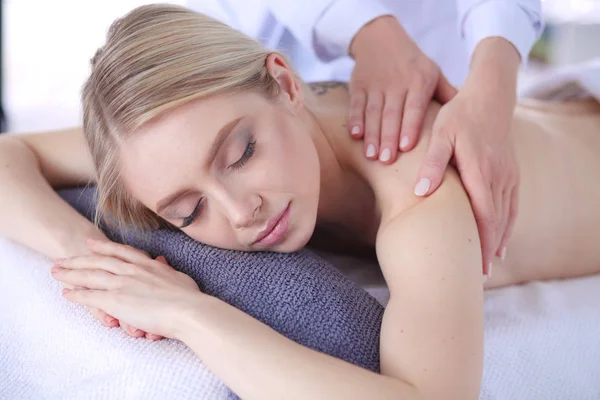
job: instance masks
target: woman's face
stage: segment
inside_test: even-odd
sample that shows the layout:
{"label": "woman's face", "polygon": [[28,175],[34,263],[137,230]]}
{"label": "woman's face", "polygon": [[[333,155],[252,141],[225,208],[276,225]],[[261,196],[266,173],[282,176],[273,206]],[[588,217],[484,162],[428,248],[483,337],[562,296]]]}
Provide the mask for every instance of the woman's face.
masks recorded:
{"label": "woman's face", "polygon": [[247,251],[263,251],[291,252],[302,248],[310,239],[316,223],[319,194],[319,160],[300,104],[284,92],[275,100],[269,100],[259,94],[245,93],[199,100],[180,106],[155,120],[127,139],[120,149],[123,178],[128,191],[146,206],[196,240],[217,247]]}

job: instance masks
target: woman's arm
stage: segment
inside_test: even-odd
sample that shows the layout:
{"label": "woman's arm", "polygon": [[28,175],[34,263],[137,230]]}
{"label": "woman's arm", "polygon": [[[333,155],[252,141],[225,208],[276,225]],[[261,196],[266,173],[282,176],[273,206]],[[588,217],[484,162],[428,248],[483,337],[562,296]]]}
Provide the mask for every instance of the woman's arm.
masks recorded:
{"label": "woman's arm", "polygon": [[483,359],[483,289],[481,269],[481,249],[475,220],[466,194],[456,173],[448,170],[443,185],[435,193],[396,216],[386,217],[377,239],[377,252],[379,261],[390,291],[390,298],[384,316],[381,338],[381,370],[384,374],[397,377],[412,383],[424,399],[475,399],[479,396]]}
{"label": "woman's arm", "polygon": [[67,283],[90,288],[66,293],[68,299],[88,306],[101,308],[120,319],[150,332],[178,339],[188,345],[211,370],[242,398],[255,399],[305,398],[330,399],[398,398],[407,400],[449,398],[465,399],[478,398],[483,349],[481,258],[474,217],[456,174],[451,172],[439,191],[388,220],[380,231],[377,245],[380,260],[392,292],[384,320],[381,342],[382,374],[376,374],[330,356],[306,348],[286,338],[264,324],[220,300],[200,293],[182,280],[181,274],[128,247],[112,243],[91,243],[91,249],[96,255],[66,260],[54,274],[55,278]]}
{"label": "woman's arm", "polygon": [[94,178],[92,162],[86,148],[81,128],[75,128],[49,133],[6,135],[0,136],[0,208],[2,215],[0,219],[0,234],[25,245],[50,257],[72,256],[86,252],[85,239],[89,237],[101,238],[105,236],[95,228],[93,224],[78,213],[55,193],[54,188],[66,187],[93,182]]}

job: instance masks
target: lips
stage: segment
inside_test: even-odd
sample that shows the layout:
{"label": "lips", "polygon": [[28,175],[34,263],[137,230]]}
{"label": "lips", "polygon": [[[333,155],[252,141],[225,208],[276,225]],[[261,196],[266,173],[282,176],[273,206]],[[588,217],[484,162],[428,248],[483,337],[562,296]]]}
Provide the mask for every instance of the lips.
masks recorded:
{"label": "lips", "polygon": [[280,213],[269,220],[266,227],[257,236],[255,243],[267,246],[271,246],[281,241],[288,229],[290,220],[290,205],[289,202],[285,209]]}

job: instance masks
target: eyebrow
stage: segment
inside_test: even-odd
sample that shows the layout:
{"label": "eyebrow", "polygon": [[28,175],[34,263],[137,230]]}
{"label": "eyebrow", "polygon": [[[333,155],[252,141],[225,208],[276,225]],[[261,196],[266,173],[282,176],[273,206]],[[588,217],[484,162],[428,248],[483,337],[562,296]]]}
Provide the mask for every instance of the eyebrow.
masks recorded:
{"label": "eyebrow", "polygon": [[[208,157],[207,165],[211,165],[223,144],[234,129],[242,119],[242,117],[233,120],[222,127],[217,134],[210,149]],[[161,214],[161,212],[191,190],[188,189],[182,189],[158,202],[156,207],[157,211],[157,214]]]}

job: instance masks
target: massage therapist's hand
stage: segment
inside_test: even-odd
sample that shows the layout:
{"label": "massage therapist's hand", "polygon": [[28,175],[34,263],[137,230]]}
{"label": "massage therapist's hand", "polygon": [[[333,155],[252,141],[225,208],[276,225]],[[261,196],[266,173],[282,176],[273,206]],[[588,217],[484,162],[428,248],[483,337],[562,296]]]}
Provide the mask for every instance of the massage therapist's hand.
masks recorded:
{"label": "massage therapist's hand", "polygon": [[457,92],[448,82],[435,63],[425,56],[404,30],[395,17],[383,15],[361,28],[355,36],[349,50],[356,63],[350,80],[350,104],[348,122],[348,129],[353,138],[364,138],[364,151],[367,158],[378,159],[388,165],[395,161],[399,150],[406,151],[412,149],[417,142],[429,103],[434,95],[442,103],[449,101]]}
{"label": "massage therapist's hand", "polygon": [[133,326],[154,334],[166,337],[174,337],[174,333],[177,328],[175,318],[178,310],[187,309],[191,300],[202,294],[197,285],[189,276],[175,270],[167,264],[163,256],[154,260],[142,252],[131,247],[107,241],[91,241],[89,245],[92,255],[68,258],[63,260],[60,266],[55,266],[52,270],[53,277],[58,280],[79,287],[79,289],[64,289],[63,294],[66,299],[79,303],[85,306],[98,308]]}
{"label": "massage therapist's hand", "polygon": [[518,210],[519,175],[515,152],[510,135],[511,122],[516,102],[516,86],[517,72],[520,60],[518,52],[509,42],[501,38],[488,38],[480,42],[473,55],[470,74],[464,86],[452,100],[442,107],[434,123],[428,150],[418,174],[415,195],[429,195],[439,187],[445,170],[452,156],[470,199],[477,222],[482,246],[483,267],[485,275],[495,254],[503,259],[507,253],[505,247],[511,234]]}

